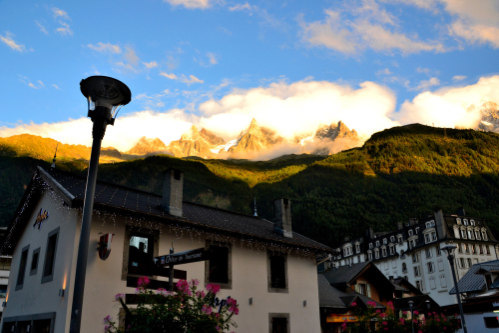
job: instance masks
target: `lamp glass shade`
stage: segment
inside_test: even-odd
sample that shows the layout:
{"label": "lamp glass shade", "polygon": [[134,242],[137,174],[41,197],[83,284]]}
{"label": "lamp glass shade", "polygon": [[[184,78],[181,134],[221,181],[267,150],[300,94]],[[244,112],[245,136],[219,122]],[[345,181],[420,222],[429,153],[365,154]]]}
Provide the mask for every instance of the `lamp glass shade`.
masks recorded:
{"label": "lamp glass shade", "polygon": [[454,245],[447,245],[441,248],[441,250],[445,252],[447,255],[448,256],[452,255],[457,247]]}
{"label": "lamp glass shade", "polygon": [[87,98],[89,110],[95,110],[95,108],[100,106],[105,107],[111,111],[111,117],[114,118],[119,107],[128,104],[131,100],[131,90],[123,83],[116,79],[104,76],[92,76],[85,79],[80,82],[80,89],[83,95]]}

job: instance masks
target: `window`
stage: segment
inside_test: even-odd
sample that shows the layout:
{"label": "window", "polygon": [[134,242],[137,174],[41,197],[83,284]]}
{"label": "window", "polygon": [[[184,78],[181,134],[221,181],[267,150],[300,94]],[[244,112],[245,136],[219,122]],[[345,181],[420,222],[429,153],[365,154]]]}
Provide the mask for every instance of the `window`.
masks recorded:
{"label": "window", "polygon": [[378,241],[376,241],[376,246],[379,247],[380,246],[380,242]]}
{"label": "window", "polygon": [[463,223],[466,227],[468,224],[468,220],[467,219],[463,219]]}
{"label": "window", "polygon": [[488,239],[487,235],[485,231],[482,231],[482,237],[484,241],[487,241]]}
{"label": "window", "polygon": [[355,288],[355,291],[360,294],[368,297],[369,299],[371,296],[371,292],[370,285],[365,283],[357,283],[354,288]]}
{"label": "window", "polygon": [[466,231],[463,229],[461,229],[461,238],[466,239],[467,238],[466,235]]}
{"label": "window", "polygon": [[415,233],[418,234],[419,230],[419,227],[416,227],[415,229]]}
{"label": "window", "polygon": [[375,259],[379,259],[379,249],[376,248],[375,251]]}
{"label": "window", "polygon": [[401,250],[400,254],[400,258],[403,259],[405,259],[405,254],[404,250]]}
{"label": "window", "polygon": [[497,316],[492,316],[494,317],[484,317],[485,327],[488,328],[499,328],[499,320]]}
{"label": "window", "polygon": [[462,268],[466,268],[465,263],[465,259],[463,258],[459,258],[460,267]]}
{"label": "window", "polygon": [[395,236],[391,236],[390,238],[390,242],[393,242],[391,243],[395,242]]}
{"label": "window", "polygon": [[387,244],[387,240],[385,237],[383,240],[383,244],[386,245]]}
{"label": "window", "polygon": [[420,275],[420,267],[418,266],[416,266],[412,269],[414,269],[414,276],[419,277]]}
{"label": "window", "polygon": [[411,241],[413,249],[415,246],[416,248],[416,243],[417,239],[414,239]]}
{"label": "window", "polygon": [[431,235],[432,237],[432,241],[436,241],[437,240],[437,236],[436,232],[432,232]]}
{"label": "window", "polygon": [[437,256],[441,256],[442,252],[440,247],[438,245],[437,247]]}
{"label": "window", "polygon": [[477,240],[481,240],[480,233],[477,229],[475,232],[475,237]]}
{"label": "window", "polygon": [[[231,244],[219,243],[209,245],[210,259],[206,261],[205,268],[207,265],[206,274],[206,280],[207,282],[220,284],[221,288],[231,289]],[[273,266],[270,253],[268,253],[267,259],[268,267],[268,275],[270,281],[272,275],[272,269],[282,269],[282,261],[280,267],[278,262]],[[271,283],[269,280],[269,286]]]}
{"label": "window", "polygon": [[427,265],[428,273],[433,273],[435,271],[435,267],[433,263],[434,262],[428,262]]}
{"label": "window", "polygon": [[128,249],[128,274],[137,275],[152,275],[149,271],[150,265],[154,257],[154,235],[146,234],[132,233],[129,240]]}
{"label": "window", "polygon": [[360,253],[360,244],[358,243],[356,244],[355,245],[356,249],[356,253]]}
{"label": "window", "polygon": [[474,239],[474,235],[472,231],[470,230],[467,231],[468,237],[470,239]]}
{"label": "window", "polygon": [[413,230],[409,230],[408,233],[409,237],[413,236]]}
{"label": "window", "polygon": [[405,273],[407,272],[407,267],[406,263],[402,263],[402,272]]}
{"label": "window", "polygon": [[30,271],[30,276],[35,275],[36,275],[38,266],[39,258],[40,248],[38,248],[33,251],[33,252],[31,264]]}
{"label": "window", "polygon": [[[270,267],[269,272],[270,273],[269,280],[269,292],[273,292],[284,291],[287,287],[287,262],[287,258],[285,254],[277,252],[268,252],[268,259]],[[226,250],[228,248],[222,248]],[[279,288],[281,290],[275,290]],[[224,277],[226,281],[228,280]],[[224,282],[222,283],[228,283]]]}
{"label": "window", "polygon": [[42,282],[43,283],[49,282],[53,280],[54,269],[55,263],[58,238],[60,228],[59,227],[52,231],[48,234],[48,238],[46,252],[44,265],[43,269]]}
{"label": "window", "polygon": [[382,253],[383,257],[386,257],[387,255],[387,251],[385,247],[383,248],[382,249]]}
{"label": "window", "polygon": [[417,254],[415,252],[412,257],[412,261],[413,263],[417,263],[419,262],[419,258]]}
{"label": "window", "polygon": [[426,254],[426,258],[430,258],[432,257],[432,253],[431,248],[427,248],[425,252]]}
{"label": "window", "polygon": [[477,254],[477,249],[478,251],[477,245],[472,244],[470,245],[471,251],[472,254]]}
{"label": "window", "polygon": [[469,245],[464,243],[462,244],[463,246],[464,253],[468,253],[470,252]]}
{"label": "window", "polygon": [[372,253],[370,250],[368,253],[368,260],[371,261],[372,259]]}
{"label": "window", "polygon": [[432,278],[431,276],[429,280],[430,282],[430,288],[432,289],[436,289],[436,286],[435,279],[432,275]]}
{"label": "window", "polygon": [[443,263],[442,260],[439,260],[438,263],[438,269],[439,271],[443,271],[444,269]]}
{"label": "window", "polygon": [[485,246],[487,255],[488,255],[492,254],[490,252],[489,246]]}
{"label": "window", "polygon": [[458,246],[458,251],[459,253],[463,253],[463,246],[462,245],[464,244],[458,244],[457,248]]}
{"label": "window", "polygon": [[403,240],[403,239],[402,235],[399,235],[397,236],[399,244],[402,244]]}
{"label": "window", "polygon": [[445,276],[446,275],[442,274],[440,276],[440,284],[442,288],[446,288],[447,287],[446,282]]}
{"label": "window", "polygon": [[371,243],[369,243],[369,249],[373,249],[373,244]]}
{"label": "window", "polygon": [[475,226],[475,221],[474,220],[470,220],[470,224],[471,226]]}
{"label": "window", "polygon": [[423,287],[422,282],[421,280],[416,280],[416,288],[420,290],[421,292],[423,291]]}
{"label": "window", "polygon": [[435,224],[434,220],[432,220],[427,222],[426,223],[426,228],[430,228],[435,226]]}
{"label": "window", "polygon": [[393,255],[395,253],[394,248],[394,246],[392,245],[390,245],[389,248],[390,255]]}
{"label": "window", "polygon": [[461,219],[460,218],[456,218],[456,223],[459,225],[461,225]]}
{"label": "window", "polygon": [[270,332],[275,333],[289,333],[290,331],[289,318],[289,314],[285,313],[270,313],[269,316],[269,320]]}
{"label": "window", "polygon": [[430,243],[431,241],[431,236],[428,232],[426,235],[425,233],[425,243]]}
{"label": "window", "polygon": [[28,255],[29,245],[26,245],[22,250],[20,263],[17,280],[16,287],[15,289],[18,290],[22,289],[24,284],[25,271],[26,269]]}

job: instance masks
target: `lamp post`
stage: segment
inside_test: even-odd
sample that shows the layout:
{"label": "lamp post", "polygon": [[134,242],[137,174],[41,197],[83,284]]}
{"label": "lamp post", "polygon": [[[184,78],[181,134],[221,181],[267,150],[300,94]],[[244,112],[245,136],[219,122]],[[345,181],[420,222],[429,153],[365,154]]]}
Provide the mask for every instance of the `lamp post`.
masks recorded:
{"label": "lamp post", "polygon": [[409,300],[408,303],[410,308],[411,316],[411,323],[412,333],[414,333],[414,325],[413,310],[413,306],[414,302],[411,300]]}
{"label": "lamp post", "polygon": [[91,154],[88,171],[84,202],[83,214],[77,260],[74,284],[73,300],[69,333],[79,333],[81,326],[82,309],[89,244],[90,233],[98,166],[100,155],[101,144],[108,124],[113,125],[120,107],[127,104],[131,101],[131,91],[125,84],[113,78],[102,76],[92,76],[85,79],[80,82],[80,89],[82,93],[88,100],[88,117],[90,117],[93,123],[92,135],[93,139]]}
{"label": "lamp post", "polygon": [[451,269],[454,285],[456,292],[459,309],[461,318],[462,326],[464,333],[467,333],[467,329],[464,317],[459,290],[458,285],[456,278],[455,271],[454,255],[453,254],[455,250],[457,247],[453,245],[447,245],[440,249],[446,252],[451,268]]}

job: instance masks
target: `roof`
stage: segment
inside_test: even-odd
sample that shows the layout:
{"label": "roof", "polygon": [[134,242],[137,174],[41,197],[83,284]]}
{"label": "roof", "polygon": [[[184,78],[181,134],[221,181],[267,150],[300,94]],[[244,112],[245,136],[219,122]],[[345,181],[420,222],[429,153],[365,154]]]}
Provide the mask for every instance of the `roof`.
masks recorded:
{"label": "roof", "polygon": [[352,302],[355,301],[361,302],[367,307],[367,302],[372,302],[376,303],[374,307],[378,309],[384,309],[385,306],[363,295],[359,294],[355,292],[351,292],[347,293],[339,290],[333,286],[329,284],[328,279],[322,274],[318,274],[319,299],[319,303],[320,307],[345,309],[352,306]]}
{"label": "roof", "polygon": [[[183,217],[176,217],[165,212],[161,207],[162,196],[152,193],[110,183],[98,181],[96,185],[94,209],[110,210],[127,214],[137,215],[160,222],[179,225],[211,231],[229,233],[242,238],[265,241],[303,248],[317,252],[332,252],[331,248],[293,231],[293,238],[289,238],[274,232],[274,223],[265,219],[226,210],[185,201],[183,201]],[[20,220],[19,216],[24,210],[23,206],[27,204],[28,193],[31,186],[36,186],[36,180],[47,183],[54,190],[72,207],[82,206],[83,202],[86,184],[86,177],[81,176],[55,169],[45,170],[39,166],[37,172],[26,191],[22,201],[19,206],[9,228],[15,227],[15,223]],[[7,231],[7,240],[11,245],[15,239],[8,238],[14,233]],[[0,252],[4,252],[5,245]]]}
{"label": "roof", "polygon": [[[471,267],[464,276],[460,279],[458,283],[459,291],[461,293],[477,291],[481,291],[485,288],[486,284],[484,277],[480,273],[479,275],[477,271],[484,270],[488,271],[492,269],[499,269],[499,260],[495,260],[487,262],[476,264]],[[454,286],[449,293],[452,294],[457,294]],[[493,283],[496,284],[497,280]]]}
{"label": "roof", "polygon": [[331,268],[323,273],[326,278],[331,285],[347,285],[366,268],[371,263],[368,261],[360,263],[354,264],[350,266],[343,266],[335,268]]}
{"label": "roof", "polygon": [[414,310],[418,309],[427,310],[427,301],[429,301],[430,309],[439,308],[439,306],[430,296],[426,295],[417,296],[402,298],[394,299],[394,309],[399,310],[406,311],[411,309],[411,308],[408,302],[413,300],[413,308]]}

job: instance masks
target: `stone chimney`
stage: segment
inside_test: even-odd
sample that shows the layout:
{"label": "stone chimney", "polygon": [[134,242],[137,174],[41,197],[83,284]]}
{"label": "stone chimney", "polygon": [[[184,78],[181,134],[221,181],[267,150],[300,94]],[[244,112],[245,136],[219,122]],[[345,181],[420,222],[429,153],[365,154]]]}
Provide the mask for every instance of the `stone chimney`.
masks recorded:
{"label": "stone chimney", "polygon": [[374,228],[370,227],[366,230],[366,234],[367,238],[371,240],[372,239],[374,239],[374,234],[373,229]]}
{"label": "stone chimney", "polygon": [[274,201],[274,231],[286,237],[291,238],[293,237],[292,231],[291,208],[291,203],[289,199],[285,198],[281,198]]}
{"label": "stone chimney", "polygon": [[397,222],[397,230],[402,230],[403,228],[403,223],[401,222]]}
{"label": "stone chimney", "polygon": [[460,216],[465,216],[466,214],[465,215],[465,211],[464,207],[460,207],[457,212],[457,215]]}
{"label": "stone chimney", "polygon": [[447,235],[447,226],[445,226],[445,222],[442,210],[438,208],[438,210],[434,212],[435,224],[437,232],[437,235],[439,239],[444,239]]}
{"label": "stone chimney", "polygon": [[169,214],[180,217],[184,216],[183,215],[183,210],[182,206],[183,198],[183,189],[184,175],[183,171],[171,168],[166,171],[163,188],[162,208]]}

